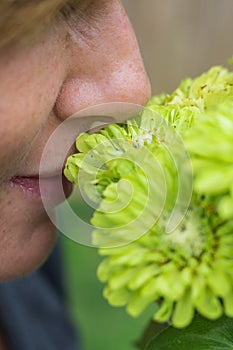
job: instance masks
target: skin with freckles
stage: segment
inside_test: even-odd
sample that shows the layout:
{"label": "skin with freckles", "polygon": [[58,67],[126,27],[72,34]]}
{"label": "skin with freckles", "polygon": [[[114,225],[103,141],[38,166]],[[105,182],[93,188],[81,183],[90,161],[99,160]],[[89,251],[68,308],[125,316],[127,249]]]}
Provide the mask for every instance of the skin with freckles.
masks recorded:
{"label": "skin with freckles", "polygon": [[[18,186],[12,185],[10,178],[17,176],[34,176],[39,173],[39,165],[44,146],[52,132],[69,116],[89,106],[102,103],[117,102],[129,102],[144,105],[149,98],[150,88],[132,28],[122,6],[118,0],[110,0],[106,1],[96,0],[88,3],[83,10],[66,23],[60,22],[52,25],[44,31],[36,35],[33,41],[27,44],[13,44],[0,49],[0,165],[1,169],[0,176],[0,279],[4,280],[23,275],[35,269],[42,263],[49,253],[56,238],[56,231],[49,219],[40,200],[32,194],[26,193]],[[55,165],[48,165],[48,171],[52,171]]]}

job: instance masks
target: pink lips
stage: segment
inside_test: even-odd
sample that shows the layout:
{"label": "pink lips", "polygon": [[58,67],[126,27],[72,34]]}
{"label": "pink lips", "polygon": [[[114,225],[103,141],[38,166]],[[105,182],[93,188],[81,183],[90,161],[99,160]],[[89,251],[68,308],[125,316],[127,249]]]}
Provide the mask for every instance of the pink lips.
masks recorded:
{"label": "pink lips", "polygon": [[45,200],[52,205],[57,205],[61,203],[66,198],[71,194],[73,186],[63,175],[58,176],[40,178],[38,177],[26,177],[16,176],[11,179],[10,182],[13,187],[17,187],[21,190],[27,195],[39,198],[40,200],[42,195],[44,200]]}

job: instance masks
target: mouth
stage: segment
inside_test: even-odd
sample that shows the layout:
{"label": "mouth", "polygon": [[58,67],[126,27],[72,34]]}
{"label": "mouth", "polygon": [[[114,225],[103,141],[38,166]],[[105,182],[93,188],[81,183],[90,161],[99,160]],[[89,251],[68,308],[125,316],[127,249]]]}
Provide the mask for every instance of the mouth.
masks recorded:
{"label": "mouth", "polygon": [[45,177],[37,175],[27,176],[15,176],[10,179],[10,183],[11,187],[16,188],[23,193],[24,196],[45,202],[51,206],[55,206],[61,203],[67,198],[69,197],[73,189],[73,185],[64,177],[63,172],[58,174],[54,174],[50,176],[45,176]]}

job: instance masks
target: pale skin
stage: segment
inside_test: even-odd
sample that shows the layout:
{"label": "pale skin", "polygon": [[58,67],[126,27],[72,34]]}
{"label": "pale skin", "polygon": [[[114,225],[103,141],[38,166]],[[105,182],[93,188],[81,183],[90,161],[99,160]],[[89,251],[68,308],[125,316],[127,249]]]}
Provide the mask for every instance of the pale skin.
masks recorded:
{"label": "pale skin", "polygon": [[20,45],[14,44],[0,50],[0,70],[1,74],[0,85],[0,164],[1,168],[0,179],[0,209],[1,213],[0,222],[0,280],[5,280],[26,274],[39,266],[49,254],[56,238],[56,230],[50,221],[40,201],[34,200],[33,196],[27,196],[17,188],[10,185],[9,180],[14,176],[25,176],[38,174],[40,158],[45,144],[49,136],[64,119],[86,107],[101,103],[114,102],[130,102],[143,105],[147,102],[150,94],[150,89],[134,34],[128,19],[119,1],[115,0],[102,1],[98,0],[88,4],[82,17],[72,21],[69,26],[65,24],[53,25],[44,32],[36,36],[33,44]]}

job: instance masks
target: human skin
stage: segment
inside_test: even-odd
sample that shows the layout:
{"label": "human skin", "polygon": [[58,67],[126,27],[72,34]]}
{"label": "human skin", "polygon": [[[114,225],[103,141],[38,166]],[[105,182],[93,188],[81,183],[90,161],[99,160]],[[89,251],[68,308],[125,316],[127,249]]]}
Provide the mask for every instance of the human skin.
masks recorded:
{"label": "human skin", "polygon": [[[128,19],[119,1],[115,0],[92,0],[83,11],[82,16],[78,16],[67,24],[62,22],[52,24],[49,28],[35,36],[34,40],[24,44],[15,43],[0,49],[0,170],[0,280],[5,280],[26,274],[39,266],[49,254],[56,238],[56,229],[50,221],[39,197],[29,191],[25,191],[17,185],[12,185],[11,179],[17,176],[25,177],[37,176],[39,172],[39,165],[44,146],[52,132],[69,116],[87,107],[102,103],[117,102],[128,102],[143,105],[147,102],[150,94],[150,89],[134,34]],[[48,164],[47,176],[52,175],[56,170],[56,164]]]}

